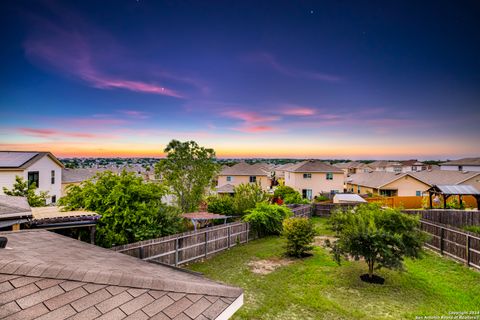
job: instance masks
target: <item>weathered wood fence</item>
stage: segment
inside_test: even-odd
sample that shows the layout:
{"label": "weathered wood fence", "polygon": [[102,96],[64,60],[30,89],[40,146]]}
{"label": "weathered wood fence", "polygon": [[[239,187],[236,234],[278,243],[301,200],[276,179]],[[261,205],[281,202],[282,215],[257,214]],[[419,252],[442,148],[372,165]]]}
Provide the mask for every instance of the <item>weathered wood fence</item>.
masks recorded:
{"label": "weathered wood fence", "polygon": [[338,207],[346,208],[349,207],[355,207],[355,204],[351,204],[325,203],[315,203],[317,204],[313,204],[313,214],[314,216],[318,216],[329,217],[331,214],[332,210],[336,209]]}
{"label": "weathered wood fence", "polygon": [[447,210],[441,209],[439,210],[404,210],[403,212],[410,214],[416,214],[420,215],[421,219],[433,222],[452,226],[456,227],[460,227],[470,225],[480,225],[480,211],[460,210],[449,209]]}
{"label": "weathered wood fence", "polygon": [[[221,251],[226,250],[238,244],[247,242],[258,237],[254,230],[250,230],[249,224],[244,222],[234,222],[226,224],[215,226],[168,236],[115,247],[112,250],[142,259],[148,261],[153,261],[175,266],[202,259]],[[311,205],[299,205],[290,207],[295,217],[311,217]]]}
{"label": "weathered wood fence", "polygon": [[302,217],[309,218],[313,215],[312,214],[313,209],[311,204],[307,204],[303,205],[287,205],[292,211],[293,212],[293,216],[298,217]]}
{"label": "weathered wood fence", "polygon": [[421,224],[422,230],[429,234],[431,238],[425,245],[427,247],[464,263],[468,266],[473,267],[480,270],[480,236],[470,232],[465,231],[449,226],[425,220],[421,220]]}

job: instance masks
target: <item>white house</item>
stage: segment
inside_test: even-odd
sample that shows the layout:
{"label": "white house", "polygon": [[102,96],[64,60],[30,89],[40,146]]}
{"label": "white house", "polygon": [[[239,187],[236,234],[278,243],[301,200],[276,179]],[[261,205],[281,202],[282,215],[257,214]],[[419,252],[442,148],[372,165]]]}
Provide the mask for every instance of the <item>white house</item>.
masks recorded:
{"label": "white house", "polygon": [[441,170],[454,171],[476,171],[476,172],[480,171],[480,157],[476,158],[465,158],[446,162],[446,163],[441,164]]}
{"label": "white house", "polygon": [[30,183],[35,183],[39,192],[44,191],[48,192],[49,197],[46,204],[55,203],[61,196],[62,172],[64,166],[51,152],[16,151],[0,151],[0,194],[4,194],[3,187],[12,189],[15,182],[15,177],[20,176]]}

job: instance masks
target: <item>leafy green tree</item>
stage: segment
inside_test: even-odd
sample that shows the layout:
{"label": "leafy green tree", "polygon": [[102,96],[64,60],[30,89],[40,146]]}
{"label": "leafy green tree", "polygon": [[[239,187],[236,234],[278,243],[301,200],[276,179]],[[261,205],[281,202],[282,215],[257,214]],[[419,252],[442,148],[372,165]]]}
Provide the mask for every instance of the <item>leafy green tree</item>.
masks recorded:
{"label": "leafy green tree", "polygon": [[67,195],[60,199],[60,204],[65,206],[65,210],[83,209],[96,212],[102,215],[97,227],[96,238],[97,244],[105,247],[109,247],[158,237],[176,233],[181,227],[181,222],[177,210],[162,203],[162,198],[166,193],[165,187],[155,183],[145,181],[133,173],[124,171],[118,175],[109,171],[99,173],[91,179],[84,182],[79,186],[75,185],[69,187]]}
{"label": "leafy green tree", "polygon": [[287,255],[295,257],[301,257],[305,255],[309,251],[313,249],[312,243],[314,239],[315,234],[315,230],[312,223],[310,219],[304,218],[291,217],[283,221],[283,230],[282,235],[286,238],[287,242],[286,247],[286,251]]}
{"label": "leafy green tree", "polygon": [[275,204],[269,204],[265,202],[260,202],[256,204],[254,209],[247,210],[247,213],[243,218],[244,221],[249,222],[253,229],[257,231],[261,235],[279,235],[282,231],[282,223],[284,219],[292,215],[292,212],[289,208]]}
{"label": "leafy green tree", "polygon": [[309,203],[308,199],[303,199],[300,193],[291,187],[289,186],[278,186],[275,190],[274,194],[274,198],[278,198],[282,199],[284,204],[305,204]]}
{"label": "leafy green tree", "polygon": [[211,196],[207,198],[207,200],[208,212],[225,215],[233,215],[234,211],[234,206],[233,197],[232,197],[228,195],[219,195],[215,196]]}
{"label": "leafy green tree", "polygon": [[37,188],[35,183],[27,184],[29,183],[22,178],[23,177],[17,176],[15,178],[15,182],[12,189],[10,190],[3,186],[3,191],[5,195],[15,196],[26,197],[28,202],[31,207],[40,207],[46,205],[46,200],[48,197],[48,192],[40,191],[37,195],[36,190]]}
{"label": "leafy green tree", "polygon": [[165,159],[161,159],[155,166],[155,172],[162,180],[176,199],[177,206],[184,212],[191,212],[196,211],[208,188],[212,186],[212,182],[215,175],[218,171],[218,167],[215,161],[215,150],[206,148],[200,146],[194,141],[181,142],[173,139],[167,146],[164,151],[167,154]]}
{"label": "leafy green tree", "polygon": [[264,202],[269,200],[267,193],[263,190],[260,184],[256,183],[251,183],[247,184],[240,184],[234,188],[234,196],[233,200],[234,204],[234,210],[236,215],[244,215],[248,210],[256,207],[257,203]]}
{"label": "leafy green tree", "polygon": [[330,220],[332,229],[337,232],[339,239],[333,243],[333,254],[336,261],[340,263],[342,257],[346,258],[350,255],[356,260],[363,258],[368,266],[368,278],[372,279],[374,270],[384,267],[390,269],[403,269],[403,257],[418,258],[422,252],[422,247],[426,239],[425,233],[420,230],[419,217],[402,213],[399,209],[383,208],[377,203],[361,204],[354,209],[343,210],[339,209],[332,214]]}

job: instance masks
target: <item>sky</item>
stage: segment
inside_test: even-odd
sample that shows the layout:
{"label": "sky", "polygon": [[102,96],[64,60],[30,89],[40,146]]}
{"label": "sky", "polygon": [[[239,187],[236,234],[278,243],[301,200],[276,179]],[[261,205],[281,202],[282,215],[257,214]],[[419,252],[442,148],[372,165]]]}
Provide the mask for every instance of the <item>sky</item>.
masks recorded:
{"label": "sky", "polygon": [[60,157],[117,157],[161,156],[169,140],[195,140],[202,146],[214,148],[218,157],[272,157],[374,159],[451,159],[480,155],[480,3],[476,1],[164,1],[157,0],[41,1],[3,0],[0,6],[0,150],[48,150]]}

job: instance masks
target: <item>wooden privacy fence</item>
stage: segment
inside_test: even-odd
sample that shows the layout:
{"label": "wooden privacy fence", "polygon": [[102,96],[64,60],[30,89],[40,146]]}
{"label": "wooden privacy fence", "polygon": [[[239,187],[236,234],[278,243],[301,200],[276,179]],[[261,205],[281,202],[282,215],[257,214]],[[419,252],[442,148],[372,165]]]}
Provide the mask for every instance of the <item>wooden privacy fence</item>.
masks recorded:
{"label": "wooden privacy fence", "polygon": [[[418,209],[429,205],[428,197],[418,196],[394,196],[392,197],[368,197],[364,199],[370,202],[379,202],[383,204],[381,205],[397,208],[395,207],[400,207],[406,209]],[[466,196],[462,196],[462,201],[467,207],[472,208],[477,208],[477,204],[476,199],[472,196],[464,195]],[[443,208],[443,201],[441,205]]]}
{"label": "wooden privacy fence", "polygon": [[427,221],[421,220],[421,228],[432,237],[425,244],[425,246],[457,260],[464,262],[468,266],[470,266],[480,270],[480,236],[476,235],[472,233],[460,230],[456,228]]}
{"label": "wooden privacy fence", "polygon": [[291,209],[294,217],[299,217],[310,218],[312,215],[312,205],[310,204],[307,204],[303,205],[287,205],[287,207]]}
{"label": "wooden privacy fence", "polygon": [[346,208],[349,207],[354,207],[357,205],[353,204],[349,204],[341,203],[343,204],[337,203],[315,203],[317,204],[313,204],[313,213],[315,216],[319,216],[328,217],[331,215],[331,211],[338,207]]}
{"label": "wooden privacy fence", "polygon": [[428,221],[452,226],[459,227],[470,225],[480,225],[480,211],[446,209],[448,210],[441,209],[439,210],[404,210],[403,212],[410,214],[416,214],[420,215],[421,219]]}
{"label": "wooden privacy fence", "polygon": [[114,247],[113,250],[148,261],[153,261],[175,266],[189,262],[205,258],[212,254],[228,249],[240,243],[245,243],[252,239],[258,238],[257,236],[250,228],[248,223],[240,222],[235,222],[226,224],[183,233],[150,240]]}

